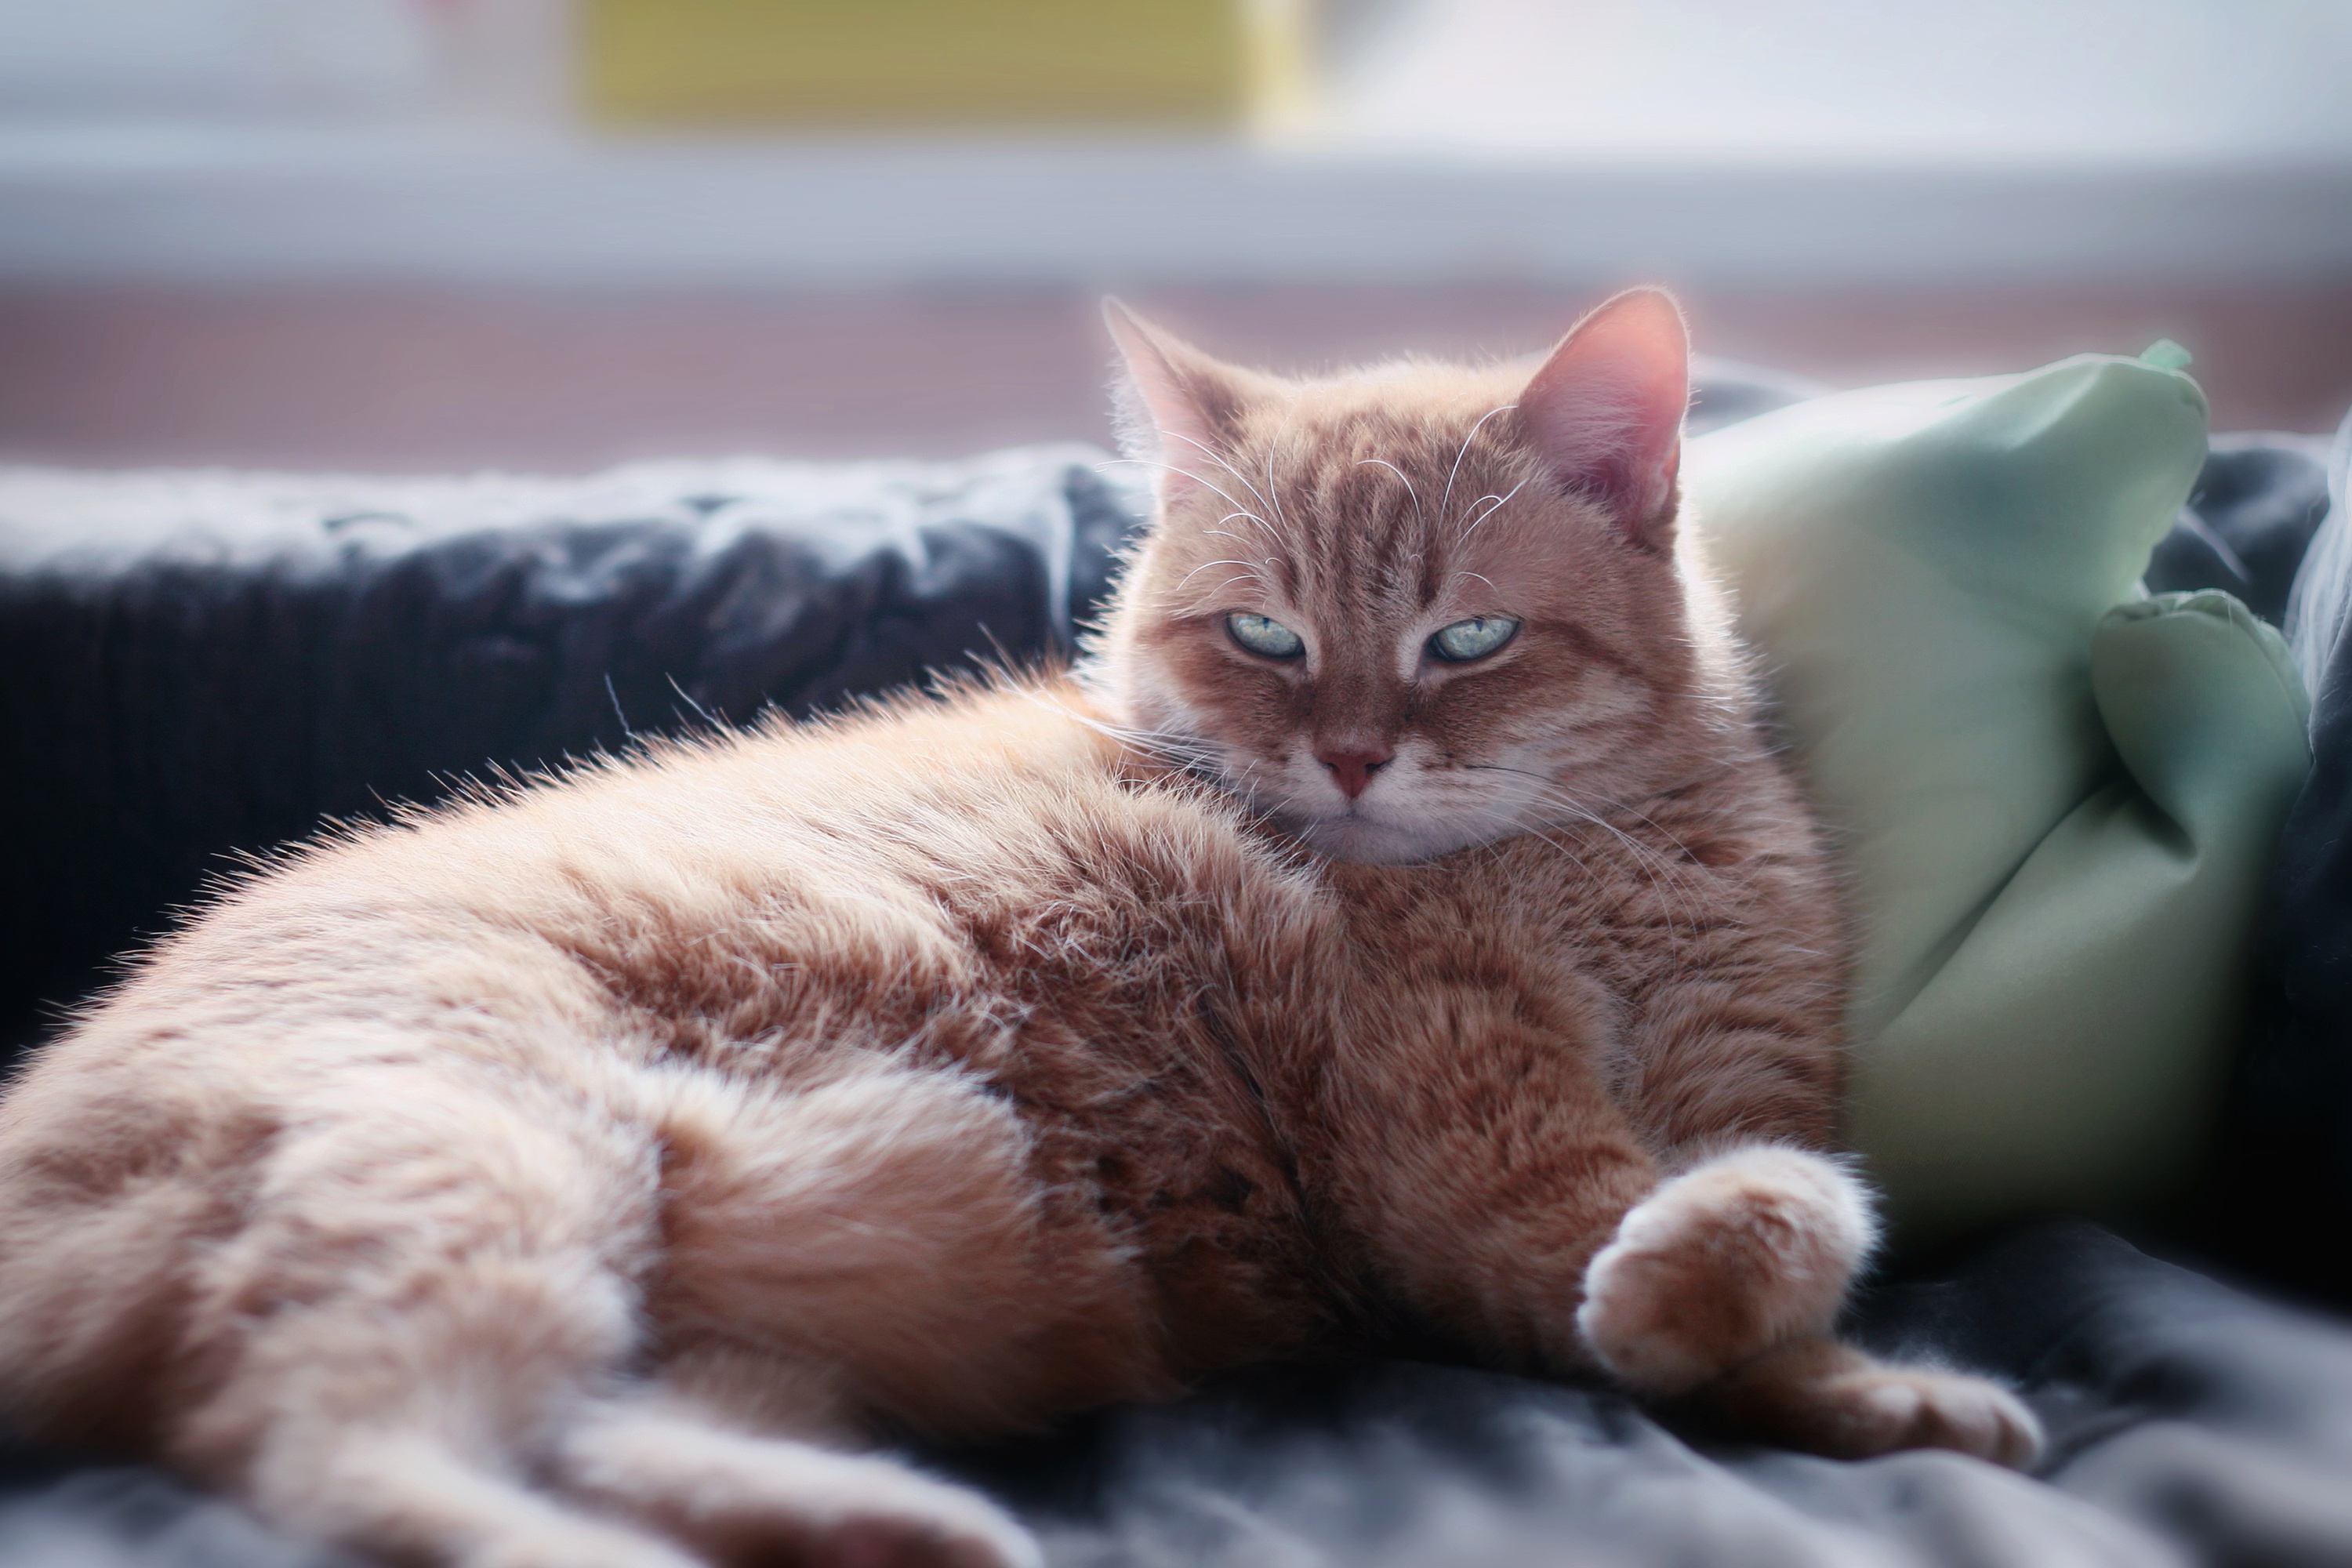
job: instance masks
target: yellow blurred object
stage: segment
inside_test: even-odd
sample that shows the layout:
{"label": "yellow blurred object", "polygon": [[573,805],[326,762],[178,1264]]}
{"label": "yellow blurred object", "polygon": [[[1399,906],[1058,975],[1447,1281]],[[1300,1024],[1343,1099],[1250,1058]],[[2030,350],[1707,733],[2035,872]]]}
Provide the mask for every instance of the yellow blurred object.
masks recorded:
{"label": "yellow blurred object", "polygon": [[598,123],[643,126],[923,126],[1101,123],[1232,126],[1294,116],[1304,100],[1304,0],[582,0],[580,54],[584,110]]}

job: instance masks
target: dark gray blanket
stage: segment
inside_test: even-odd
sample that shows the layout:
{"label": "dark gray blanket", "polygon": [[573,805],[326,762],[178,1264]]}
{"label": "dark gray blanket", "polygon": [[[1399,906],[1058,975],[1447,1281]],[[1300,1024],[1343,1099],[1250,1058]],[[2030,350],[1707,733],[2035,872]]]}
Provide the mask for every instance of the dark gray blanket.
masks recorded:
{"label": "dark gray blanket", "polygon": [[[963,465],[814,468],[759,462],[650,466],[587,481],[115,479],[0,472],[0,714],[10,765],[0,773],[0,1013],[19,1042],[236,849],[255,850],[394,799],[433,799],[458,774],[554,763],[649,731],[744,719],[768,703],[802,712],[977,658],[1026,658],[1069,647],[1139,502],[1134,485],[1077,448],[1005,454]],[[1059,1563],[1097,1564],[1856,1564],[2352,1563],[2352,1328],[2279,1310],[2085,1227],[2058,1223],[1995,1241],[1879,1290],[1860,1307],[1859,1330],[1883,1346],[2007,1377],[2041,1408],[2057,1441],[2038,1480],[1934,1453],[1850,1465],[1727,1447],[1662,1426],[1609,1395],[1401,1361],[1251,1373],[1169,1407],[1109,1412],[1045,1437],[928,1459],[989,1485],[1038,1523]],[[157,1477],[23,1449],[0,1481],[0,1563],[290,1564],[310,1559]],[[2155,586],[2226,585],[2275,615],[2326,501],[2315,447],[2260,440],[2221,444],[2192,513],[2151,568]],[[2342,1258],[2347,1231],[2296,1231],[2309,1187],[2258,1186],[2281,1139],[2242,1113],[2238,1153],[2216,1172],[2203,1244],[2237,1241],[2236,1262],[2282,1278],[2314,1252]],[[2330,928],[2301,933],[2326,957],[2349,951],[2352,898]],[[2321,1023],[2294,1037],[2336,1063],[2347,1037]],[[2347,850],[2335,839],[2294,850],[2333,878]],[[1715,389],[1717,412],[1769,402],[1769,388]],[[2317,777],[2343,795],[2352,753]],[[2296,1107],[2335,1126],[2346,1106]],[[2305,815],[2341,820],[2333,795]]]}
{"label": "dark gray blanket", "polygon": [[[1169,1405],[1109,1410],[1050,1435],[924,1460],[992,1490],[1037,1527],[1057,1568],[2158,1568],[2176,1563],[2337,1565],[2352,1562],[2352,1329],[2266,1306],[2087,1226],[2058,1222],[2011,1236],[1937,1279],[1880,1289],[1857,1313],[1860,1331],[1880,1348],[2000,1374],[2024,1392],[2050,1426],[2053,1450],[2034,1479],[1945,1453],[1914,1452],[1856,1464],[1721,1445],[1664,1426],[1612,1395],[1456,1367],[1396,1361],[1248,1373]],[[236,1510],[141,1469],[20,1470],[17,1495],[0,1501],[0,1563],[21,1568],[322,1568],[331,1561],[273,1539]]]}
{"label": "dark gray blanket", "polygon": [[2034,1479],[1947,1453],[1916,1452],[1858,1464],[1722,1446],[1671,1431],[1612,1396],[1466,1370],[1403,1363],[1246,1377],[1171,1406],[1114,1412],[1051,1444],[1008,1448],[969,1470],[1027,1508],[1064,1563],[1296,1565],[1299,1568],[1526,1568],[1532,1564],[1916,1565],[2046,1568],[2180,1563],[2338,1563],[2352,1562],[2352,1331],[2279,1310],[2147,1256],[2093,1226],[2056,1222],[2011,1236],[1937,1279],[1883,1289],[1861,1305],[1856,1326],[1877,1349],[1996,1373],[2024,1392],[2050,1426],[2052,1449]]}

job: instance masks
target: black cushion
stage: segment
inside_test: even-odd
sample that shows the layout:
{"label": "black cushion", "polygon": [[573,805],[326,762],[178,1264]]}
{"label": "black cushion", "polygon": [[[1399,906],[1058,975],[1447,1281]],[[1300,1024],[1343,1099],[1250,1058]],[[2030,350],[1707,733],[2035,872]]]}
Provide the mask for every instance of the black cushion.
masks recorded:
{"label": "black cushion", "polygon": [[587,480],[378,481],[216,476],[0,475],[0,696],[11,764],[0,773],[0,818],[10,822],[0,887],[0,1046],[20,1046],[96,983],[103,966],[246,855],[399,801],[435,801],[467,774],[541,768],[626,744],[632,735],[745,719],[772,705],[800,715],[982,659],[1024,660],[1070,649],[1075,624],[1105,589],[1113,550],[1141,506],[1132,484],[1088,448],[1004,454],[963,464],[816,468],[772,463],[649,466]]}

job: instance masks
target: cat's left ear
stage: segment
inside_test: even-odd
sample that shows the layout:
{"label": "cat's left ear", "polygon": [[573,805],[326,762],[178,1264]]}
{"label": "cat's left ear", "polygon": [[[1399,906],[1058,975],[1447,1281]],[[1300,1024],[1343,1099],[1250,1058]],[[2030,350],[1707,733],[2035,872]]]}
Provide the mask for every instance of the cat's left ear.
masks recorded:
{"label": "cat's left ear", "polygon": [[1116,388],[1118,439],[1127,458],[1150,465],[1155,489],[1164,505],[1199,489],[1219,489],[1234,483],[1220,475],[1246,409],[1258,392],[1261,379],[1222,363],[1139,318],[1115,299],[1104,300],[1104,320],[1121,354],[1126,374]]}
{"label": "cat's left ear", "polygon": [[1631,543],[1662,552],[1670,547],[1678,499],[1677,480],[1683,423],[1688,399],[1688,340],[1679,308],[1665,291],[1643,287],[1619,294],[1591,313],[1552,351],[1520,396],[1516,416],[1521,438],[1542,458],[1563,486],[1591,496],[1609,509]]}

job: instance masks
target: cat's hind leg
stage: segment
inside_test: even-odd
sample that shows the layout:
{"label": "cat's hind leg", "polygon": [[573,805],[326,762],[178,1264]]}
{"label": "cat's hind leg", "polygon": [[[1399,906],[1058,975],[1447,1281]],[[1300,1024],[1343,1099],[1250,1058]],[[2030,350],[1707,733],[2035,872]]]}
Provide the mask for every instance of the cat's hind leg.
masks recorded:
{"label": "cat's hind leg", "polygon": [[651,1531],[594,1517],[542,1483],[549,1454],[573,1413],[609,1394],[642,1360],[641,1283],[657,1253],[660,1173],[656,1140],[575,1090],[532,1080],[484,1084],[446,1067],[350,1073],[331,1095],[314,1092],[268,1154],[238,1229],[202,1250],[184,1339],[196,1396],[166,1425],[165,1447],[181,1466],[245,1496],[265,1518],[306,1536],[398,1563],[469,1568],[693,1568],[691,1552]]}
{"label": "cat's hind leg", "polygon": [[1011,1103],[971,1075],[877,1055],[842,1060],[824,1081],[789,1088],[682,1070],[647,1105],[665,1150],[664,1262],[646,1305],[660,1359],[646,1384],[585,1415],[566,1432],[551,1475],[587,1506],[635,1520],[719,1561],[939,1568],[1026,1568],[1039,1560],[1031,1537],[985,1499],[861,1449],[879,1432],[965,1433],[1004,1429],[1080,1405],[1171,1391],[1136,1268],[1091,1205],[1078,1206],[1040,1171],[1037,1142]]}
{"label": "cat's hind leg", "polygon": [[467,1568],[708,1568],[708,1563],[653,1531],[590,1515],[532,1487],[504,1467],[426,1431],[413,1430],[330,1434],[297,1464],[281,1453],[266,1460],[280,1473],[263,1481],[265,1510],[275,1521],[392,1563]]}
{"label": "cat's hind leg", "polygon": [[1857,1458],[1911,1447],[1945,1447],[2013,1466],[2031,1463],[2042,1444],[2036,1419],[2015,1397],[1981,1377],[1883,1363],[1832,1337],[1853,1275],[1876,1243],[1876,1227],[1867,1190],[1842,1163],[1807,1150],[1775,1143],[1736,1147],[1667,1181],[1623,1215],[1612,1238],[1589,1264],[1578,1327],[1601,1364],[1637,1393],[1669,1397],[1697,1393],[1713,1410],[1755,1436],[1837,1456]]}
{"label": "cat's hind leg", "polygon": [[1858,1458],[1905,1448],[1945,1447],[2020,1468],[2030,1467],[2040,1455],[2043,1442],[2039,1422],[2024,1403],[1986,1378],[1925,1366],[1890,1364],[1823,1335],[1789,1342],[1744,1364],[1706,1392],[1708,1406],[1741,1432],[1832,1457]]}
{"label": "cat's hind leg", "polygon": [[722,1415],[662,1386],[581,1420],[566,1435],[556,1465],[565,1488],[599,1510],[629,1518],[673,1537],[714,1563],[823,1564],[827,1568],[1036,1568],[1041,1560],[1034,1541],[1021,1526],[977,1493],[920,1474],[884,1457],[742,1430]]}
{"label": "cat's hind leg", "polygon": [[545,1077],[473,1082],[447,1067],[344,1074],[276,1144],[237,1231],[205,1251],[191,1330],[207,1386],[168,1438],[179,1463],[249,1498],[265,1516],[306,1534],[403,1562],[467,1568],[669,1568],[745,1556],[764,1563],[1027,1568],[1035,1549],[1020,1528],[981,1497],[856,1450],[881,1429],[989,1431],[1080,1404],[1169,1389],[1137,1271],[1099,1215],[1040,1179],[1033,1138],[1009,1102],[968,1074],[845,1055],[822,1081],[789,1087],[692,1068],[612,1068],[567,1086]]}
{"label": "cat's hind leg", "polygon": [[678,1077],[652,1117],[664,1143],[664,1254],[646,1309],[667,1366],[710,1357],[777,1368],[793,1392],[781,1407],[759,1397],[740,1405],[748,1419],[795,1435],[807,1369],[820,1369],[850,1424],[952,1436],[1000,1431],[1095,1404],[1174,1393],[1152,1295],[1129,1243],[1087,1197],[1078,1175],[1059,1166],[1009,1099],[972,1075],[873,1055],[821,1083],[792,1089],[748,1086],[698,1073]]}

